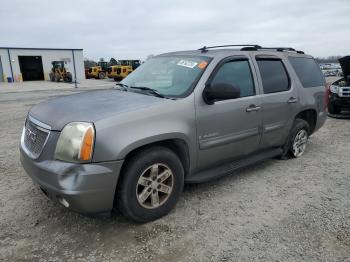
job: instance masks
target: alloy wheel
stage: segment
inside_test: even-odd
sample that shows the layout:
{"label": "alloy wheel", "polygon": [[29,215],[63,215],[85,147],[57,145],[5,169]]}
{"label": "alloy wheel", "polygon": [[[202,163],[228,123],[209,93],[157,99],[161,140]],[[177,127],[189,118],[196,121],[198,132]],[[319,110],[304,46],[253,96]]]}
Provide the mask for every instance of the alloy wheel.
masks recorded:
{"label": "alloy wheel", "polygon": [[149,209],[154,209],[159,207],[163,205],[167,201],[173,190],[174,178],[173,172],[171,170],[168,166],[164,164],[157,163],[152,165],[145,169],[139,178],[136,187],[136,194],[138,202],[142,207]]}
{"label": "alloy wheel", "polygon": [[292,148],[292,152],[295,157],[299,157],[300,156],[305,152],[307,140],[308,140],[308,134],[306,130],[305,129],[301,129],[296,135],[293,142]]}

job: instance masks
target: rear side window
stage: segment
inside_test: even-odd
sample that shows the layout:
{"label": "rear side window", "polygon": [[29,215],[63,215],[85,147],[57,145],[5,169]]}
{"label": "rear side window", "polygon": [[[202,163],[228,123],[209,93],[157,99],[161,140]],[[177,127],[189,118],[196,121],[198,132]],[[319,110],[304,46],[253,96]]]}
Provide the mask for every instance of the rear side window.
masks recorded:
{"label": "rear side window", "polygon": [[311,58],[297,57],[290,57],[288,58],[298,77],[304,88],[323,86],[325,84],[323,75],[320,69],[315,60]]}
{"label": "rear side window", "polygon": [[281,60],[275,59],[258,59],[257,62],[262,80],[263,88],[265,94],[272,93],[281,92],[289,90],[290,86],[289,82],[289,78],[285,68]]}
{"label": "rear side window", "polygon": [[239,88],[240,88],[240,97],[244,97],[251,96],[255,95],[255,90],[252,75],[249,64],[248,60],[237,60],[235,61],[231,61],[227,62],[223,65],[220,68],[217,72],[212,82],[213,84],[218,83],[225,83],[230,84]]}

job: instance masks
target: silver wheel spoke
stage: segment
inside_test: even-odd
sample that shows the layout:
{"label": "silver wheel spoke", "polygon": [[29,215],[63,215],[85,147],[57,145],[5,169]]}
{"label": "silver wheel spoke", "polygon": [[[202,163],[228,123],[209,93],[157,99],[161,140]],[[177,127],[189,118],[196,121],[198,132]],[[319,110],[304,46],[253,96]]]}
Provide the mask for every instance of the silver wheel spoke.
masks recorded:
{"label": "silver wheel spoke", "polygon": [[148,179],[144,177],[140,177],[139,181],[138,179],[138,184],[143,186],[147,187],[151,181],[151,180]]}
{"label": "silver wheel spoke", "polygon": [[151,176],[158,176],[158,171],[159,167],[158,164],[154,164],[153,166],[152,164],[151,171]]}
{"label": "silver wheel spoke", "polygon": [[141,203],[145,202],[150,195],[152,191],[148,189],[152,189],[149,187],[145,187],[138,197],[141,202]]}
{"label": "silver wheel spoke", "polygon": [[170,173],[167,169],[166,171],[165,171],[158,175],[158,180],[159,178],[161,184],[163,182],[168,178],[169,178],[171,174]]}
{"label": "silver wheel spoke", "polygon": [[154,192],[152,192],[151,197],[152,208],[153,207],[158,207],[159,205],[159,198],[158,191]]}
{"label": "silver wheel spoke", "polygon": [[163,184],[159,184],[158,191],[160,191],[160,192],[168,194],[171,190],[172,189],[168,186]]}

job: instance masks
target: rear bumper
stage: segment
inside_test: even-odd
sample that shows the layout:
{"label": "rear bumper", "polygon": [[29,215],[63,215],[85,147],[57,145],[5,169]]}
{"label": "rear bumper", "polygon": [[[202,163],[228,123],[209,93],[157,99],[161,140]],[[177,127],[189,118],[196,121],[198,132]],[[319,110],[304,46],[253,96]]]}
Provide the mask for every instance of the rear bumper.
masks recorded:
{"label": "rear bumper", "polygon": [[[46,160],[37,162],[28,157],[24,151],[20,147],[20,160],[26,172],[32,179],[44,192],[49,198],[60,203],[64,206],[79,213],[88,214],[107,212],[112,210],[113,206],[114,198],[116,187],[123,161],[116,161],[100,163],[82,164],[69,163],[55,160]],[[67,202],[68,206],[63,204]],[[63,198],[66,202],[62,201]]]}

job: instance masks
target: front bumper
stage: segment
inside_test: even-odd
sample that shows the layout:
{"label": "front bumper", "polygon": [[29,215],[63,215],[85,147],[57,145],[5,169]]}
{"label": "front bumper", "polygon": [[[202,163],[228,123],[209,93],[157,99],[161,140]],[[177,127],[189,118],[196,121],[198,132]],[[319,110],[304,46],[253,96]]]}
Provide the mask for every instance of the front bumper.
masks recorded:
{"label": "front bumper", "polygon": [[340,97],[336,94],[332,93],[330,97],[330,101],[329,102],[339,107],[344,108],[350,108],[350,97]]}
{"label": "front bumper", "polygon": [[[48,160],[36,161],[30,158],[20,146],[20,160],[26,172],[32,179],[43,191],[49,198],[60,203],[66,207],[79,213],[88,214],[107,212],[112,211],[116,187],[123,161],[115,161],[98,163],[82,164],[71,163],[55,160]],[[62,203],[68,203],[68,206]],[[62,201],[63,198],[66,202]]]}

